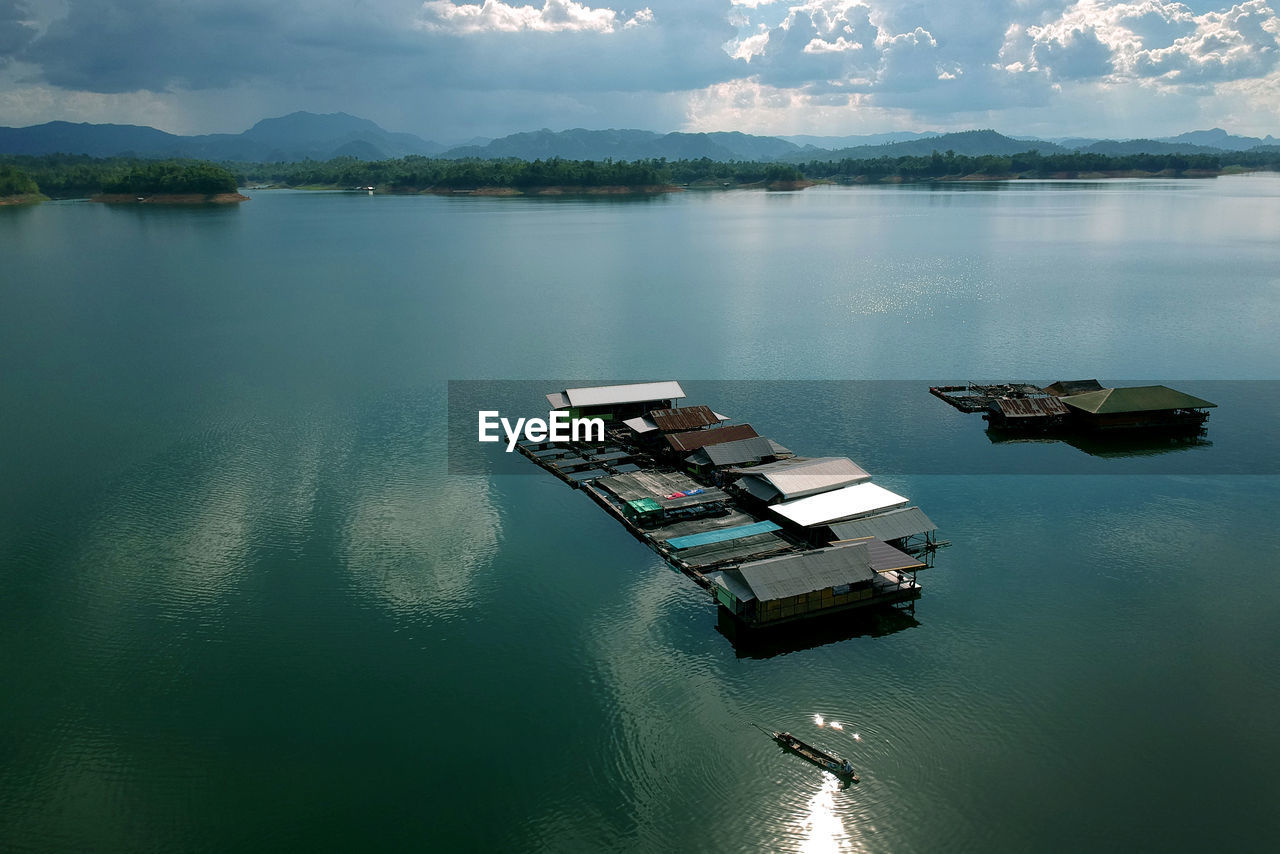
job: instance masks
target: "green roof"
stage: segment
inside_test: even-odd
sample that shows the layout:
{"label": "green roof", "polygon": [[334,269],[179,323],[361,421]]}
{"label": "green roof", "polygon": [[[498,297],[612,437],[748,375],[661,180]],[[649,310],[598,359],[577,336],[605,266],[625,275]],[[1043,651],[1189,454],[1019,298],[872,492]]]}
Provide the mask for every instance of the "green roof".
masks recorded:
{"label": "green roof", "polygon": [[660,504],[652,498],[643,498],[627,502],[627,503],[635,512],[644,513],[658,511],[662,509]]}
{"label": "green roof", "polygon": [[1208,408],[1217,405],[1200,398],[1180,392],[1162,385],[1120,388],[1111,388],[1062,397],[1061,402],[1073,408],[1094,414],[1102,414]]}

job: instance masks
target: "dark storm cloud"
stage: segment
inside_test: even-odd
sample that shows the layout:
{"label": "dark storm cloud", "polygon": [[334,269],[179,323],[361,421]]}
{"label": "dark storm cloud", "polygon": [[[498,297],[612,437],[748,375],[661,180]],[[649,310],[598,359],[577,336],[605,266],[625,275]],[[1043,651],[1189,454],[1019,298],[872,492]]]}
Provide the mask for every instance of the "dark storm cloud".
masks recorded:
{"label": "dark storm cloud", "polygon": [[401,49],[396,32],[379,28],[377,20],[332,7],[287,2],[266,4],[231,0],[196,0],[179,4],[162,0],[69,0],[66,16],[55,21],[27,50],[24,58],[40,67],[46,81],[64,88],[100,92],[216,88],[263,77],[302,82],[305,74],[327,77],[336,62],[343,62],[374,44],[381,55]]}
{"label": "dark storm cloud", "polygon": [[[534,88],[562,91],[673,91],[703,86],[731,76],[735,65],[720,47],[735,34],[724,16],[728,4],[690,9],[685,4],[653,2],[618,16],[610,31],[451,30],[427,27],[423,3],[392,0],[373,8],[342,3],[253,3],[240,0],[198,0],[180,4],[157,0],[69,0],[68,12],[27,48],[24,58],[38,66],[46,81],[62,88],[102,92],[193,90],[218,88],[259,80],[313,89],[335,79],[364,79],[372,89],[394,80],[404,85],[445,86],[484,89]],[[565,3],[551,2],[546,15],[551,21]]]}
{"label": "dark storm cloud", "polygon": [[0,66],[4,65],[23,50],[36,34],[36,29],[28,22],[29,12],[19,0],[0,0]]}
{"label": "dark storm cloud", "polygon": [[908,110],[932,125],[967,112],[1042,107],[1059,101],[1065,85],[1095,85],[1144,94],[1150,89],[1198,98],[1225,83],[1252,82],[1255,102],[1267,106],[1266,86],[1280,73],[1280,25],[1271,0],[1192,6],[1174,0],[465,0],[13,0],[0,0],[0,59],[11,88],[0,100],[12,115],[48,115],[62,93],[95,97],[67,101],[66,114],[117,97],[135,104],[165,103],[208,126],[219,113],[249,118],[250,111],[303,109],[370,112],[418,129],[448,115],[474,116],[458,124],[494,132],[542,125],[645,126],[655,115],[672,116],[682,98],[691,122],[717,98],[734,122],[791,104],[798,127],[809,119],[804,107],[843,105]]}

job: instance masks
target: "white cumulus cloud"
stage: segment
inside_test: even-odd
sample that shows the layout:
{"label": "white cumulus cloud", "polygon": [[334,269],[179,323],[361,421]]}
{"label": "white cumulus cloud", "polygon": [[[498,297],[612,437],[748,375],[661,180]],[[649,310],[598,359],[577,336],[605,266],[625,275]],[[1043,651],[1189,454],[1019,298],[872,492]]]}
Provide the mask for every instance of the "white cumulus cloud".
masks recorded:
{"label": "white cumulus cloud", "polygon": [[418,25],[429,31],[462,35],[476,33],[529,31],[550,33],[559,32],[584,32],[611,33],[620,28],[632,28],[654,23],[654,13],[646,6],[629,17],[609,7],[592,7],[574,0],[546,0],[541,7],[529,5],[512,5],[496,0],[485,0],[481,3],[456,4],[447,0],[427,0],[422,7]]}
{"label": "white cumulus cloud", "polygon": [[1165,85],[1198,84],[1263,77],[1276,68],[1280,57],[1280,20],[1265,0],[1249,0],[1225,10],[1196,14],[1183,3],[1164,0],[1142,0],[1138,2],[1110,2],[1106,0],[1078,0],[1055,18],[1039,25],[1011,26],[1000,58],[1009,71],[1044,72],[1061,81],[1096,78],[1153,80]]}

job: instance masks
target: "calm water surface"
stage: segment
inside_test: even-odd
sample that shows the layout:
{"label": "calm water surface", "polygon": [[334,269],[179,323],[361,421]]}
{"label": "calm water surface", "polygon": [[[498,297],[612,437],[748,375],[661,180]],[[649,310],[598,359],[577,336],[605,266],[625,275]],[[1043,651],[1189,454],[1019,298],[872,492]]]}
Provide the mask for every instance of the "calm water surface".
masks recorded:
{"label": "calm water surface", "polygon": [[[1280,363],[1280,178],[1259,176],[1212,180],[812,189],[798,194],[738,192],[629,201],[411,198],[261,191],[237,210],[161,209],[58,203],[0,213],[0,848],[7,851],[450,850],[555,851],[1262,851],[1280,837],[1280,619],[1276,396],[1273,381]],[[947,540],[913,617],[880,613],[768,647],[731,642],[702,594],[581,496],[547,476],[450,476],[444,435],[448,379],[682,378],[717,405],[802,453],[849,453],[927,510]],[[1221,401],[1205,445],[1140,459],[1043,444],[999,445],[924,391],[930,381],[1078,378],[1165,380]],[[852,758],[864,781],[850,790],[781,752],[750,723],[785,727]],[[776,392],[798,387],[719,380],[918,380],[888,405],[866,406],[824,383],[828,398]]]}

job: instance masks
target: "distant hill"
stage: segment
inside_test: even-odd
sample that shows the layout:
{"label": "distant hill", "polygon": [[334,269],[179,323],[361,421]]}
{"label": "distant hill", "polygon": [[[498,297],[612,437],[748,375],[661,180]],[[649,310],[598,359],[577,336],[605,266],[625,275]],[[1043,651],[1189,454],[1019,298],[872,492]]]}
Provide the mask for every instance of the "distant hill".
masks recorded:
{"label": "distant hill", "polygon": [[44,124],[22,128],[0,127],[0,152],[8,154],[25,154],[36,155],[61,152],[103,157],[119,154],[131,154],[139,156],[154,156],[168,150],[183,138],[150,127],[130,125],[74,123],[55,121]]}
{"label": "distant hill", "polygon": [[182,157],[227,161],[295,161],[307,159],[326,160],[343,154],[365,159],[399,158],[409,154],[435,155],[445,147],[410,134],[387,132],[374,122],[341,113],[324,115],[298,112],[278,118],[264,119],[243,133],[179,136],[143,126],[54,122],[23,128],[0,128],[0,154],[30,154],[69,153],[95,156]]}
{"label": "distant hill", "polygon": [[1054,137],[1046,139],[1065,148],[1077,150],[1086,148],[1090,145],[1103,141],[1098,138],[1074,137]]}
{"label": "distant hill", "polygon": [[461,146],[446,151],[442,156],[449,158],[473,157],[486,159],[515,158],[530,160],[554,158],[585,160],[634,160],[651,158],[733,160],[773,160],[800,150],[796,144],[774,137],[764,137],[735,132],[691,133],[664,133],[632,129],[589,130],[578,128],[558,132],[547,129],[509,135],[481,145]]}
{"label": "distant hill", "polygon": [[477,137],[460,146],[449,147],[406,133],[389,132],[370,120],[342,113],[320,114],[297,112],[284,116],[264,119],[242,133],[180,136],[145,126],[56,122],[21,128],[0,127],[0,154],[39,155],[57,153],[154,158],[179,157],[231,162],[270,162],[325,161],[341,155],[367,161],[418,155],[448,158],[614,160],[669,159],[803,163],[811,161],[930,155],[934,150],[972,156],[1017,154],[1034,149],[1046,154],[1075,150],[1112,155],[1149,154],[1208,154],[1280,145],[1280,138],[1235,136],[1218,127],[1159,139],[1104,140],[1080,137],[1045,139],[1006,136],[990,129],[948,133],[903,131],[847,136],[794,135],[789,137],[761,136],[738,132],[666,133],[634,129],[530,131],[493,139]]}
{"label": "distant hill", "polygon": [[1193,131],[1174,136],[1149,139],[1137,139],[1115,140],[1077,137],[1053,138],[1049,140],[1070,149],[1109,154],[1162,153],[1212,153],[1220,151],[1245,151],[1261,145],[1280,145],[1280,140],[1270,135],[1263,138],[1232,135],[1219,127],[1208,130]]}
{"label": "distant hill", "polygon": [[1269,134],[1263,138],[1241,136],[1233,135],[1220,128],[1188,132],[1174,137],[1162,137],[1159,141],[1171,143],[1181,143],[1227,150],[1245,151],[1260,145],[1272,146],[1280,144],[1280,140]]}
{"label": "distant hill", "polygon": [[1135,139],[1122,141],[1108,140],[1098,141],[1078,149],[1083,152],[1119,156],[1138,154],[1219,154],[1224,149],[1181,142],[1170,142],[1146,139]]}
{"label": "distant hill", "polygon": [[1000,134],[992,130],[974,130],[886,144],[850,147],[827,152],[807,151],[784,158],[790,162],[806,162],[810,160],[869,159],[880,157],[927,156],[934,151],[945,152],[949,150],[957,154],[970,156],[1018,154],[1034,149],[1046,154],[1065,151],[1062,147],[1044,140],[1020,140]]}
{"label": "distant hill", "polygon": [[924,132],[896,131],[883,133],[841,136],[791,135],[779,137],[801,147],[825,150],[833,150],[852,147],[892,143],[939,136],[939,132],[928,131]]}

